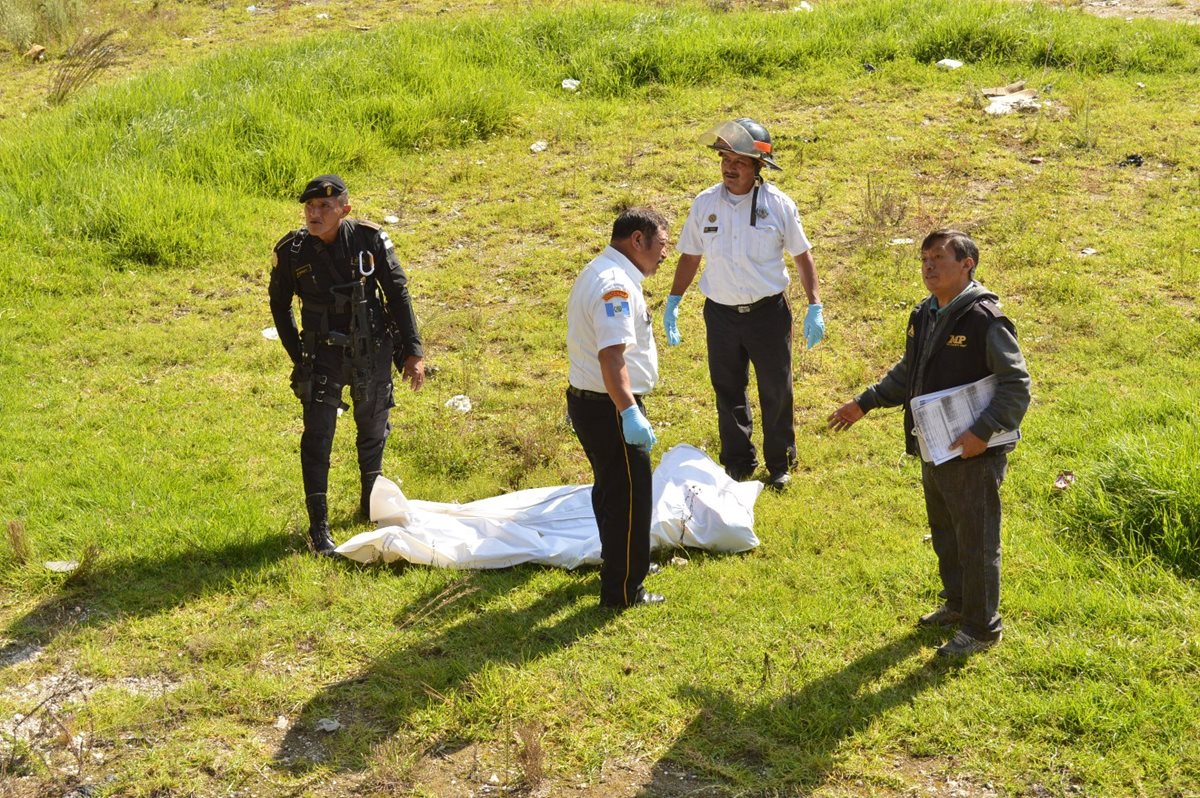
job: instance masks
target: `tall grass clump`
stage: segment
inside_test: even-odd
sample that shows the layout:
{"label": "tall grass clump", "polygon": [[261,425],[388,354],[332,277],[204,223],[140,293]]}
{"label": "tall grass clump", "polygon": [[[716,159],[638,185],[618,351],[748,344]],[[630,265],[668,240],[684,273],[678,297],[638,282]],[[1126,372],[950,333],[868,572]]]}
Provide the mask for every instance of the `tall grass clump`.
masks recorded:
{"label": "tall grass clump", "polygon": [[1075,532],[1104,543],[1127,555],[1137,558],[1153,555],[1170,567],[1188,576],[1200,575],[1200,459],[1195,455],[1200,449],[1200,419],[1192,416],[1138,433],[1124,433],[1112,442],[1066,498],[1063,508],[1068,527]]}
{"label": "tall grass clump", "polygon": [[45,45],[66,40],[84,11],[84,0],[3,0],[0,4],[0,39],[16,50],[23,51],[36,43]]}
{"label": "tall grass clump", "polygon": [[101,73],[110,68],[116,63],[119,51],[111,40],[116,30],[110,29],[102,32],[86,34],[82,36],[71,46],[56,69],[55,79],[48,95],[48,101],[53,105],[61,104],[70,96],[96,79]]}

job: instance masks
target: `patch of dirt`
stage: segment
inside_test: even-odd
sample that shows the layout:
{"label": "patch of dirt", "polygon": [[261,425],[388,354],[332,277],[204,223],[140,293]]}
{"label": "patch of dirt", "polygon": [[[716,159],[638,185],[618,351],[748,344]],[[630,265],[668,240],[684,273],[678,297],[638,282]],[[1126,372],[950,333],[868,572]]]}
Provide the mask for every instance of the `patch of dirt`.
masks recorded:
{"label": "patch of dirt", "polygon": [[1077,5],[1087,13],[1102,17],[1118,17],[1128,19],[1153,18],[1196,24],[1200,22],[1200,0],[1082,0],[1082,2],[1068,3],[1063,5]]}
{"label": "patch of dirt", "polygon": [[981,783],[969,776],[962,775],[953,761],[941,758],[897,758],[892,761],[893,770],[891,775],[905,786],[894,794],[922,798],[994,798],[1000,794],[994,785],[987,781]]}
{"label": "patch of dirt", "polygon": [[17,642],[12,642],[0,647],[0,670],[24,663],[33,662],[42,656],[43,647],[33,644],[24,644]]}
{"label": "patch of dirt", "polygon": [[731,795],[725,788],[670,762],[649,762],[632,758],[606,761],[598,773],[591,776],[577,774],[555,779],[548,778],[535,785],[527,785],[511,754],[506,760],[504,754],[475,744],[459,747],[443,748],[428,755],[413,769],[410,786],[444,798],[488,798],[492,796],[524,796],[528,798],[548,798],[552,796],[574,796],[578,798],[686,798],[726,798]]}
{"label": "patch of dirt", "polygon": [[0,692],[0,696],[17,704],[21,710],[0,719],[0,739],[28,745],[30,750],[49,765],[63,759],[78,759],[86,754],[89,761],[100,762],[105,758],[103,753],[92,750],[91,735],[75,730],[71,717],[71,707],[84,704],[95,691],[104,688],[112,688],[138,695],[161,696],[177,688],[179,683],[164,677],[127,677],[110,680],[97,680],[65,672],[41,677],[26,683],[7,687]]}

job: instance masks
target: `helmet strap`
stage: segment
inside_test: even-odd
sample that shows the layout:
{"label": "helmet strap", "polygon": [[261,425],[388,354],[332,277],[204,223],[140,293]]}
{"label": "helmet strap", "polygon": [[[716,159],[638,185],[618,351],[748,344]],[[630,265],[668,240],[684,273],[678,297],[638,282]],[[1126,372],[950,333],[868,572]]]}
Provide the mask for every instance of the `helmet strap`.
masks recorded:
{"label": "helmet strap", "polygon": [[763,182],[763,179],[760,173],[756,173],[754,186],[752,194],[750,224],[751,228],[756,226],[757,212],[757,200],[759,189]]}

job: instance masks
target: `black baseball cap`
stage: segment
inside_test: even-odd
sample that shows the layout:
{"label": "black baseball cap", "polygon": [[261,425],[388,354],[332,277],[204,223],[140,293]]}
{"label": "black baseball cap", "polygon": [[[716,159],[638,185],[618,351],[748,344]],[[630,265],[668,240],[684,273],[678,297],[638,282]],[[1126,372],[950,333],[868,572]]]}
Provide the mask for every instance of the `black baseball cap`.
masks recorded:
{"label": "black baseball cap", "polygon": [[322,197],[334,197],[347,192],[346,183],[338,176],[333,174],[319,175],[309,182],[299,197],[299,202],[303,203],[310,199]]}

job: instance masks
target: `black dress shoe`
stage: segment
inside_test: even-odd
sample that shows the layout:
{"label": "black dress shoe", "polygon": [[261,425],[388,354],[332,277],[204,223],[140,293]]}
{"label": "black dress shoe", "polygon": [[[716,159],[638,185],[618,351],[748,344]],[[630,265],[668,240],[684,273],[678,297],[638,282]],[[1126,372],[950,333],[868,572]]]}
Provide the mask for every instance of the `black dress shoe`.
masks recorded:
{"label": "black dress shoe", "polygon": [[636,596],[628,605],[617,603],[612,603],[601,601],[600,606],[608,609],[623,610],[637,606],[661,604],[665,602],[665,598],[662,594],[652,593],[641,588]]}
{"label": "black dress shoe", "polygon": [[753,475],[756,469],[753,467],[744,468],[732,467],[726,467],[724,470],[729,477],[735,481],[741,482],[750,479]]}

